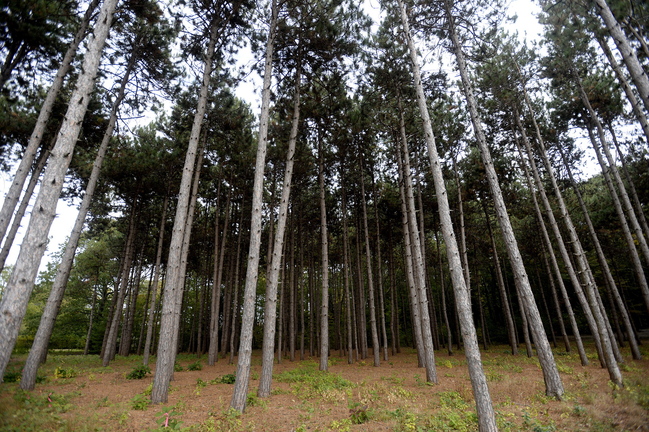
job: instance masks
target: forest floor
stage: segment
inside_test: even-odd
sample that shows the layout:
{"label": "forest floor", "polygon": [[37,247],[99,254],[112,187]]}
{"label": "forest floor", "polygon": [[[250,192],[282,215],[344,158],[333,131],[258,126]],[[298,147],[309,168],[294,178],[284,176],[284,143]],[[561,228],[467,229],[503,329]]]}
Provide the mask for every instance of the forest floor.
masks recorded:
{"label": "forest floor", "polygon": [[[215,366],[206,366],[206,356],[180,355],[177,363],[183,370],[174,374],[167,405],[149,405],[149,396],[152,380],[151,373],[142,379],[129,380],[125,378],[143,360],[141,356],[119,357],[104,369],[98,356],[64,355],[51,352],[48,361],[39,371],[41,381],[33,392],[22,392],[16,383],[6,382],[0,385],[0,431],[158,431],[166,422],[169,428],[197,431],[466,431],[477,430],[477,417],[465,359],[461,351],[450,357],[445,351],[435,353],[439,384],[429,386],[425,381],[425,370],[417,367],[417,356],[413,350],[406,349],[375,368],[371,358],[351,365],[337,354],[330,357],[329,373],[318,372],[317,357],[291,362],[286,359],[275,365],[272,396],[266,400],[255,397],[261,369],[260,352],[254,351],[247,409],[242,416],[228,409],[233,389],[232,380],[236,366],[220,358]],[[529,358],[523,353],[514,358],[503,345],[481,352],[500,431],[649,431],[649,349],[644,344],[643,360],[633,362],[625,349],[625,362],[621,365],[626,386],[618,390],[609,383],[607,371],[601,368],[590,346],[590,366],[582,367],[576,352],[568,354],[556,348],[555,355],[566,392],[562,402],[545,397],[543,378],[537,358]],[[17,378],[26,356],[17,356],[12,359],[5,376],[6,381]]]}

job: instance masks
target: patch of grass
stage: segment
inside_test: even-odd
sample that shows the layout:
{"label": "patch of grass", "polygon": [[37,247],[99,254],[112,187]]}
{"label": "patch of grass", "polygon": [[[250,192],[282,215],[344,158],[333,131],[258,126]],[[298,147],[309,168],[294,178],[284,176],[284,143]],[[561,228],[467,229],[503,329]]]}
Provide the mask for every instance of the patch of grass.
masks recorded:
{"label": "patch of grass", "polygon": [[21,378],[21,372],[13,371],[8,371],[4,373],[3,381],[6,383],[12,383],[19,382]]}
{"label": "patch of grass", "polygon": [[142,364],[139,364],[133,368],[131,372],[130,372],[126,375],[126,379],[130,380],[141,379],[145,378],[147,375],[151,373],[151,369],[149,367]]}
{"label": "patch of grass", "polygon": [[350,405],[350,419],[352,424],[363,424],[369,421],[371,417],[371,411],[369,410],[367,405],[363,405],[359,403],[354,403]]}
{"label": "patch of grass", "polygon": [[276,375],[275,380],[279,382],[293,383],[292,388],[295,393],[306,398],[312,398],[318,396],[322,396],[330,400],[337,400],[339,395],[334,393],[352,388],[354,384],[337,374],[317,370],[315,362],[304,362],[301,366],[291,370],[286,371]]}
{"label": "patch of grass", "polygon": [[174,371],[176,372],[180,372],[184,370],[184,368],[177,362],[175,362],[174,365]]}
{"label": "patch of grass", "polygon": [[247,394],[246,402],[246,406],[251,407],[260,407],[265,408],[267,405],[267,401],[263,399],[258,398],[255,392],[251,392]]}
{"label": "patch of grass", "polygon": [[389,377],[381,377],[381,379],[389,382],[393,384],[401,385],[405,382],[405,378],[403,378],[397,377],[394,373]]}

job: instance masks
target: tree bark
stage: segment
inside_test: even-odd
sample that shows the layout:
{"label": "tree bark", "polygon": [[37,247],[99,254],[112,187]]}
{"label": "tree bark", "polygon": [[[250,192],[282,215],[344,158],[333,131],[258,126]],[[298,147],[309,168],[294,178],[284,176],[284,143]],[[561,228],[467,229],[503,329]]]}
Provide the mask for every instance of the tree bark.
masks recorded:
{"label": "tree bark", "polygon": [[273,52],[279,9],[278,0],[271,0],[271,17],[265,55],[265,65],[262,92],[262,101],[253,190],[250,241],[245,285],[240,347],[239,352],[235,384],[230,406],[234,409],[241,412],[245,410],[250,371],[250,362],[252,347],[252,334],[254,319],[254,307],[259,268],[259,251],[261,243],[261,214],[265,160],[267,147],[270,106],[270,91],[272,75],[272,66]]}
{"label": "tree bark", "polygon": [[[277,232],[275,236],[270,265],[270,269],[267,275],[266,292],[264,311],[264,322],[262,352],[262,367],[257,395],[262,398],[270,396],[273,367],[273,357],[275,342],[277,307],[277,293],[279,273],[283,255],[285,234],[287,222],[296,144],[300,117],[301,66],[299,60],[295,74],[295,80],[292,124],[288,144],[284,177],[277,226]],[[282,345],[278,343],[278,350],[281,354]],[[282,287],[286,285],[283,278]]]}
{"label": "tree bark", "polygon": [[168,194],[166,194],[164,199],[159,229],[158,243],[153,278],[152,296],[147,325],[147,330],[143,358],[143,363],[146,367],[149,362],[149,358],[151,350],[151,346],[153,335],[154,314],[157,308],[157,294],[159,287],[159,282],[161,262],[164,240],[168,202],[169,202]]}
{"label": "tree bark", "polygon": [[370,313],[370,328],[372,339],[373,359],[375,368],[380,366],[380,347],[376,315],[376,309],[375,292],[373,272],[372,258],[368,225],[367,210],[363,165],[361,160],[360,172],[361,178],[361,201],[363,216],[363,225],[366,261],[368,280],[368,286]]}
{"label": "tree bark", "polygon": [[[71,63],[75,56],[79,45],[86,36],[91,17],[99,4],[99,0],[92,0],[87,9],[77,31],[66,52],[40,110],[35,126],[6,196],[0,214],[0,239],[4,238],[13,212],[20,196],[21,191],[28,175],[41,142],[55,102],[64,80],[70,68]],[[118,0],[112,0],[110,4],[102,7],[103,16],[100,11],[100,18],[112,20],[112,13]],[[90,86],[90,89],[84,90],[88,95],[94,85],[94,76],[96,72],[88,69],[87,73],[93,75],[85,78],[85,86]],[[101,52],[106,38],[101,40],[101,33],[97,33],[92,45]],[[88,102],[89,98],[78,94],[76,100]],[[99,63],[99,56],[92,61]],[[102,25],[98,18],[96,26]],[[76,87],[80,89],[81,80]],[[105,14],[110,11],[111,17]],[[68,107],[74,107],[71,102]],[[82,71],[86,71],[85,64]],[[78,112],[75,116],[79,116]]]}
{"label": "tree bark", "polygon": [[205,63],[196,112],[194,116],[189,142],[184,163],[169,252],[166,283],[164,288],[160,321],[160,330],[155,373],[151,396],[151,402],[155,404],[167,402],[169,383],[172,377],[177,347],[173,343],[177,341],[178,325],[181,311],[182,297],[184,289],[184,281],[181,277],[183,273],[183,247],[186,237],[190,237],[190,232],[186,232],[189,207],[192,193],[192,182],[194,175],[195,164],[204,116],[206,111],[208,90],[212,71],[212,60],[214,55],[218,31],[218,20],[214,19],[210,25],[210,37],[205,57]]}
{"label": "tree bark", "polygon": [[329,270],[328,247],[328,236],[326,210],[326,195],[324,177],[324,150],[320,131],[318,131],[318,152],[319,162],[318,177],[320,197],[320,218],[321,244],[322,286],[320,312],[320,356],[319,371],[328,371],[329,341]]}
{"label": "tree bark", "polygon": [[503,197],[499,182],[486,141],[471,82],[469,78],[465,59],[456,30],[454,18],[452,14],[450,0],[445,0],[446,17],[449,25],[449,35],[457,61],[462,83],[462,87],[470,113],[476,139],[481,155],[498,220],[515,277],[519,281],[520,293],[526,309],[542,369],[546,386],[546,394],[551,397],[561,398],[564,392],[563,386],[550,345],[547,338],[522,259]]}
{"label": "tree bark", "polygon": [[593,0],[598,7],[598,11],[615,43],[630,74],[632,80],[645,107],[645,110],[649,111],[649,80],[637,57],[635,50],[631,46],[619,23],[609,7],[606,0]]}
{"label": "tree bark", "polygon": [[435,140],[423,88],[416,47],[410,31],[407,13],[403,2],[399,0],[400,15],[411,61],[411,66],[420,114],[422,118],[429,158],[437,199],[441,226],[447,250],[447,257],[455,294],[457,311],[465,343],[465,353],[477,409],[479,428],[481,432],[497,430],[495,416],[481,360],[474,323],[472,317],[467,286],[462,270],[460,255],[452,225],[447,193],[440,163],[435,144]]}
{"label": "tree bark", "polygon": [[[0,304],[0,328],[4,329],[0,334],[0,375],[3,375],[14,347],[33,287],[40,262],[46,248],[48,236],[52,222],[56,214],[56,206],[62,189],[66,171],[70,163],[93,88],[101,56],[109,31],[117,0],[107,0],[102,7],[94,29],[94,36],[90,42],[84,60],[82,72],[71,98],[67,111],[40,188],[15,267],[8,282]],[[24,168],[28,170],[31,163]]]}

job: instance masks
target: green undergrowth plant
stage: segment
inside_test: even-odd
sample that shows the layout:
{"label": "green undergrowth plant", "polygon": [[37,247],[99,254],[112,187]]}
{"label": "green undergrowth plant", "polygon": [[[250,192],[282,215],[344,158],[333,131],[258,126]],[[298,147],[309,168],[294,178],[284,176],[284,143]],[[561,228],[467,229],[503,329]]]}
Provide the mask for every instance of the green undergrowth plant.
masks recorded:
{"label": "green undergrowth plant", "polygon": [[126,379],[130,380],[141,379],[145,378],[147,375],[151,373],[151,369],[147,366],[142,364],[140,364],[136,366],[126,375]]}

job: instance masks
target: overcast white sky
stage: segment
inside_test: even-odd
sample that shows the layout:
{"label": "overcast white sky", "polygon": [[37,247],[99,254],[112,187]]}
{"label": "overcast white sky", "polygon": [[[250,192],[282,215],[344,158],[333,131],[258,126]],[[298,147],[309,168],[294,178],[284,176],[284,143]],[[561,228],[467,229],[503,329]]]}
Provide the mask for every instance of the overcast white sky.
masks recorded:
{"label": "overcast white sky", "polygon": [[[51,253],[58,250],[61,244],[65,242],[73,226],[77,213],[76,207],[67,205],[67,203],[60,201],[57,209],[58,215],[53,224],[50,233],[50,242],[45,256],[41,265],[41,270],[45,270],[45,265],[51,258]],[[541,28],[535,16],[539,11],[538,5],[529,0],[513,0],[510,5],[510,15],[517,14],[518,20],[514,27],[519,30],[520,35],[530,40],[538,38]],[[247,100],[252,104],[253,108],[257,111],[260,103],[260,94],[259,89],[261,78],[252,74],[249,78],[241,84],[237,91],[238,96]],[[377,0],[366,0],[364,4],[366,13],[378,20],[379,5]],[[8,189],[14,172],[10,174],[4,173],[0,176],[0,192],[4,195]],[[18,247],[14,246],[7,261],[7,265],[14,264],[18,254]],[[24,219],[16,240],[15,245],[20,245],[28,219]],[[241,67],[250,67],[251,61],[244,61]],[[249,51],[242,55],[250,58]]]}

